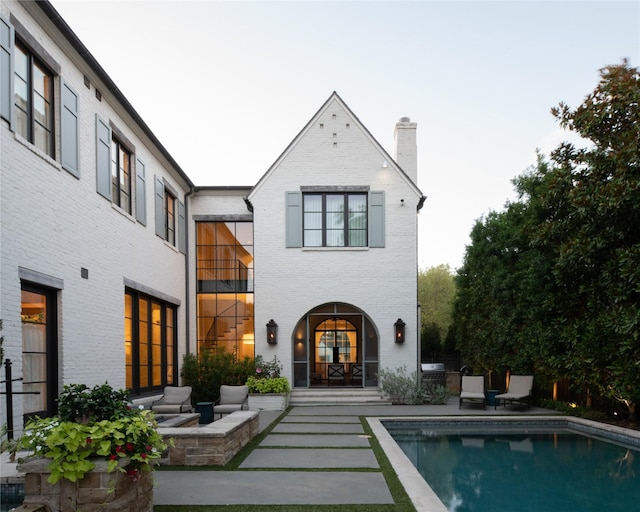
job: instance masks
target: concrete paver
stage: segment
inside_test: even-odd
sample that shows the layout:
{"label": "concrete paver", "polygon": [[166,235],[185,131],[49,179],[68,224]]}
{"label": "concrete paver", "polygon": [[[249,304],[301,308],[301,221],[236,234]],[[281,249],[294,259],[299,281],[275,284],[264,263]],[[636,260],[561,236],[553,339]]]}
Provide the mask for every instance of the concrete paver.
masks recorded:
{"label": "concrete paver", "polygon": [[239,504],[256,505],[324,505],[351,504],[394,504],[393,498],[381,473],[371,472],[311,472],[289,471],[236,471],[230,472],[218,471],[182,472],[160,471],[154,473],[155,484],[154,491],[154,505],[235,505]]}
{"label": "concrete paver", "polygon": [[343,435],[339,434],[331,435],[324,435],[320,434],[312,435],[297,435],[278,434],[274,435],[269,435],[260,443],[259,447],[320,447],[325,448],[332,447],[337,448],[341,447],[364,448],[370,447],[368,436],[360,435]]}
{"label": "concrete paver", "polygon": [[294,433],[317,434],[360,434],[364,433],[364,429],[360,423],[356,424],[314,423],[280,423],[272,429],[272,433]]}
{"label": "concrete paver", "polygon": [[316,469],[339,468],[379,468],[377,460],[372,450],[368,449],[337,449],[303,448],[259,449],[252,450],[250,455],[240,464],[240,469],[257,468],[287,468]]}
{"label": "concrete paver", "polygon": [[332,417],[324,416],[302,415],[297,416],[287,415],[281,421],[284,423],[350,423],[360,423],[360,419],[356,416],[330,416]]}

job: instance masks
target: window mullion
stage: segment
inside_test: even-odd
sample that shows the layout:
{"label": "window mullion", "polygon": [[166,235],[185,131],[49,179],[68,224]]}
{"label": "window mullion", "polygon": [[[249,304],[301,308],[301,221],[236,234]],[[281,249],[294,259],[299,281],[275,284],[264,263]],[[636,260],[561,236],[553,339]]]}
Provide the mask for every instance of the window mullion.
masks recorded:
{"label": "window mullion", "polygon": [[343,199],[343,227],[344,247],[350,247],[349,236],[349,199],[348,194],[344,194]]}
{"label": "window mullion", "polygon": [[326,218],[327,214],[326,199],[326,194],[322,194],[322,247],[326,247],[327,245],[327,235]]}

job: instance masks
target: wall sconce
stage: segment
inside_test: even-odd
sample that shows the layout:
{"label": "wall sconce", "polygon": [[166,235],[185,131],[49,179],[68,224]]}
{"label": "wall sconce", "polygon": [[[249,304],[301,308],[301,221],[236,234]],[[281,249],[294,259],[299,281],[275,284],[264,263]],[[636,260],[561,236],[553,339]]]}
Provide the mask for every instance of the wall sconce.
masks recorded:
{"label": "wall sconce", "polygon": [[267,343],[270,344],[276,344],[277,342],[277,323],[272,319],[266,324],[267,330]]}
{"label": "wall sconce", "polygon": [[395,342],[398,343],[404,343],[405,339],[405,322],[401,320],[403,319],[398,318],[398,320],[394,323],[395,333]]}

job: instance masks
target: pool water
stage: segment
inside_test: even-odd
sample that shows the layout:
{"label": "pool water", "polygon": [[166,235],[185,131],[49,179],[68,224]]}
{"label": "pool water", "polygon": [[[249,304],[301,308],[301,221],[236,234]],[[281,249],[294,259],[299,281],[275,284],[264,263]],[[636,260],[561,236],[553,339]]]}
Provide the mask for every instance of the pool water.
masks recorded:
{"label": "pool water", "polygon": [[489,434],[467,433],[460,429],[455,433],[422,428],[396,429],[385,424],[391,435],[450,512],[498,512],[502,511],[533,512],[557,512],[570,510],[608,512],[637,510],[640,503],[640,450],[561,429],[516,434],[505,430]]}

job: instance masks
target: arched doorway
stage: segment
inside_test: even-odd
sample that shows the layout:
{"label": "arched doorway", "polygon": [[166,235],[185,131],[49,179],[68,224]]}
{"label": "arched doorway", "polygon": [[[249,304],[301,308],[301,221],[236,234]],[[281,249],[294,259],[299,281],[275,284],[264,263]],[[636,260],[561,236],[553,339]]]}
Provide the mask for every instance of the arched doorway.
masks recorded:
{"label": "arched doorway", "polygon": [[377,330],[368,316],[358,308],[344,303],[331,303],[316,307],[299,320],[293,335],[294,387],[322,387],[333,386],[354,387],[377,386],[378,360],[378,337]]}

